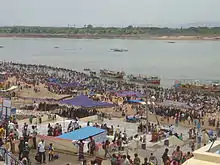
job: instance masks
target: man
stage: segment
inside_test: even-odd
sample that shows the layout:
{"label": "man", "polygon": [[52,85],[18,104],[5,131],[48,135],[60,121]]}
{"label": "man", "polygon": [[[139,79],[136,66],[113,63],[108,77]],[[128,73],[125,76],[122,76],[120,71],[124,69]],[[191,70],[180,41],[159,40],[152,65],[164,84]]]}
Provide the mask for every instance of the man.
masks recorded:
{"label": "man", "polygon": [[21,136],[20,141],[18,146],[19,150],[19,160],[23,159],[22,158],[23,153],[25,144],[24,142],[24,138],[22,137]]}
{"label": "man", "polygon": [[132,164],[136,165],[140,165],[141,163],[140,159],[138,155],[139,154],[134,154],[135,159],[134,157],[134,163]]}
{"label": "man", "polygon": [[43,159],[43,163],[46,163],[46,159],[45,150],[45,143],[43,139],[39,142],[38,147],[38,151],[40,158],[40,162],[41,164]]}
{"label": "man", "polygon": [[29,161],[27,162],[30,162],[29,156],[30,148],[28,144],[28,142],[25,142],[24,148],[23,151],[23,158],[25,158]]}
{"label": "man", "polygon": [[150,162],[156,165],[158,164],[157,158],[152,154],[154,153],[151,153],[149,160]]}
{"label": "man", "polygon": [[182,151],[180,150],[180,146],[177,146],[177,148],[172,154],[172,156],[173,160],[174,160],[178,163],[180,164],[182,159],[183,155]]}
{"label": "man", "polygon": [[36,149],[37,149],[36,137],[37,135],[37,127],[36,126],[32,126],[32,134],[33,144],[33,148]]}
{"label": "man", "polygon": [[130,164],[129,160],[128,160],[126,155],[123,155],[122,158],[122,165],[130,165]]}
{"label": "man", "polygon": [[89,146],[90,154],[91,155],[93,156],[95,151],[96,146],[95,141],[92,137],[88,137],[90,138]]}

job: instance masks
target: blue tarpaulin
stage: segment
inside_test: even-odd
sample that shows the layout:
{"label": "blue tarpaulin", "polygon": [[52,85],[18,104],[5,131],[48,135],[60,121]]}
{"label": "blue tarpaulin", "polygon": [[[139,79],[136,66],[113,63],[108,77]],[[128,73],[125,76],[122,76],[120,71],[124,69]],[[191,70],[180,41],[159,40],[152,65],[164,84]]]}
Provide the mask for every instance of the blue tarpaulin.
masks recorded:
{"label": "blue tarpaulin", "polygon": [[75,106],[90,108],[93,107],[105,107],[114,106],[114,104],[106,102],[101,102],[95,101],[89,98],[87,97],[89,96],[81,95],[80,96],[76,96],[75,98],[67,100],[64,100],[59,103],[64,104]]}
{"label": "blue tarpaulin", "polygon": [[61,135],[56,138],[60,138],[70,140],[83,140],[87,139],[91,136],[92,137],[102,133],[106,131],[105,130],[98,128],[90,126],[86,127],[84,127],[80,129],[67,133]]}
{"label": "blue tarpaulin", "polygon": [[128,100],[129,103],[136,103],[144,105],[147,103],[141,100]]}

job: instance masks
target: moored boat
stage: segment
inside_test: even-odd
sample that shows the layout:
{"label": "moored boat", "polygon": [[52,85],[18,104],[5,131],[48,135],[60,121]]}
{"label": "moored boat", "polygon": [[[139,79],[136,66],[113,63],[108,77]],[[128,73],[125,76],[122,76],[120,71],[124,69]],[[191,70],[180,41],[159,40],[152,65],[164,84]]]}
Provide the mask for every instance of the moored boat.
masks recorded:
{"label": "moored boat", "polygon": [[125,49],[120,49],[114,48],[116,49],[109,49],[115,52],[127,52],[129,50]]}
{"label": "moored boat", "polygon": [[159,77],[155,76],[150,76],[150,77],[138,75],[139,76],[129,75],[127,77],[129,80],[130,81],[142,83],[145,83],[150,86],[152,85],[154,86],[158,86],[160,85],[160,81],[161,81]]}
{"label": "moored boat", "polygon": [[219,92],[220,90],[220,83],[216,81],[215,82],[207,83],[202,83],[198,80],[188,81],[180,81],[176,80],[174,84],[174,87],[182,90],[196,90],[210,92]]}
{"label": "moored boat", "polygon": [[148,85],[159,86],[161,82],[161,79],[157,76],[151,76],[146,78],[147,84]]}
{"label": "moored boat", "polygon": [[85,68],[82,70],[87,71],[92,71],[88,68]]}
{"label": "moored boat", "polygon": [[128,80],[134,82],[142,83],[146,83],[147,82],[147,78],[139,75],[137,76],[131,74],[127,76]]}
{"label": "moored boat", "polygon": [[125,75],[125,72],[121,71],[120,72],[112,71],[105,69],[100,69],[100,76],[104,77],[113,78],[123,79]]}

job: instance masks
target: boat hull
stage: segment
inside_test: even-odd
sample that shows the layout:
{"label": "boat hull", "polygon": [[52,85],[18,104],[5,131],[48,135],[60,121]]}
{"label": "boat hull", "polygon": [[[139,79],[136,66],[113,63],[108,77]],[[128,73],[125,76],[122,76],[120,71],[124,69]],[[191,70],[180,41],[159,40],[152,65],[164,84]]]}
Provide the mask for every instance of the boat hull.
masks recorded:
{"label": "boat hull", "polygon": [[110,78],[123,79],[125,75],[124,73],[120,72],[115,72],[104,70],[100,70],[100,76]]}

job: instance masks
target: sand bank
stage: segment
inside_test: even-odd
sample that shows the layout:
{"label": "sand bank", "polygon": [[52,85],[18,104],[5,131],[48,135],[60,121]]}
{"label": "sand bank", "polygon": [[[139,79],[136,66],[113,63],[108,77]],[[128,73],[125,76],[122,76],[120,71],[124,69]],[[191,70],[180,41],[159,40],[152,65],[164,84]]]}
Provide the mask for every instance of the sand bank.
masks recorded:
{"label": "sand bank", "polygon": [[125,34],[117,35],[107,35],[91,34],[0,34],[0,38],[59,38],[78,39],[126,39],[145,40],[220,40],[220,36],[179,36],[158,36],[140,35],[123,35]]}

